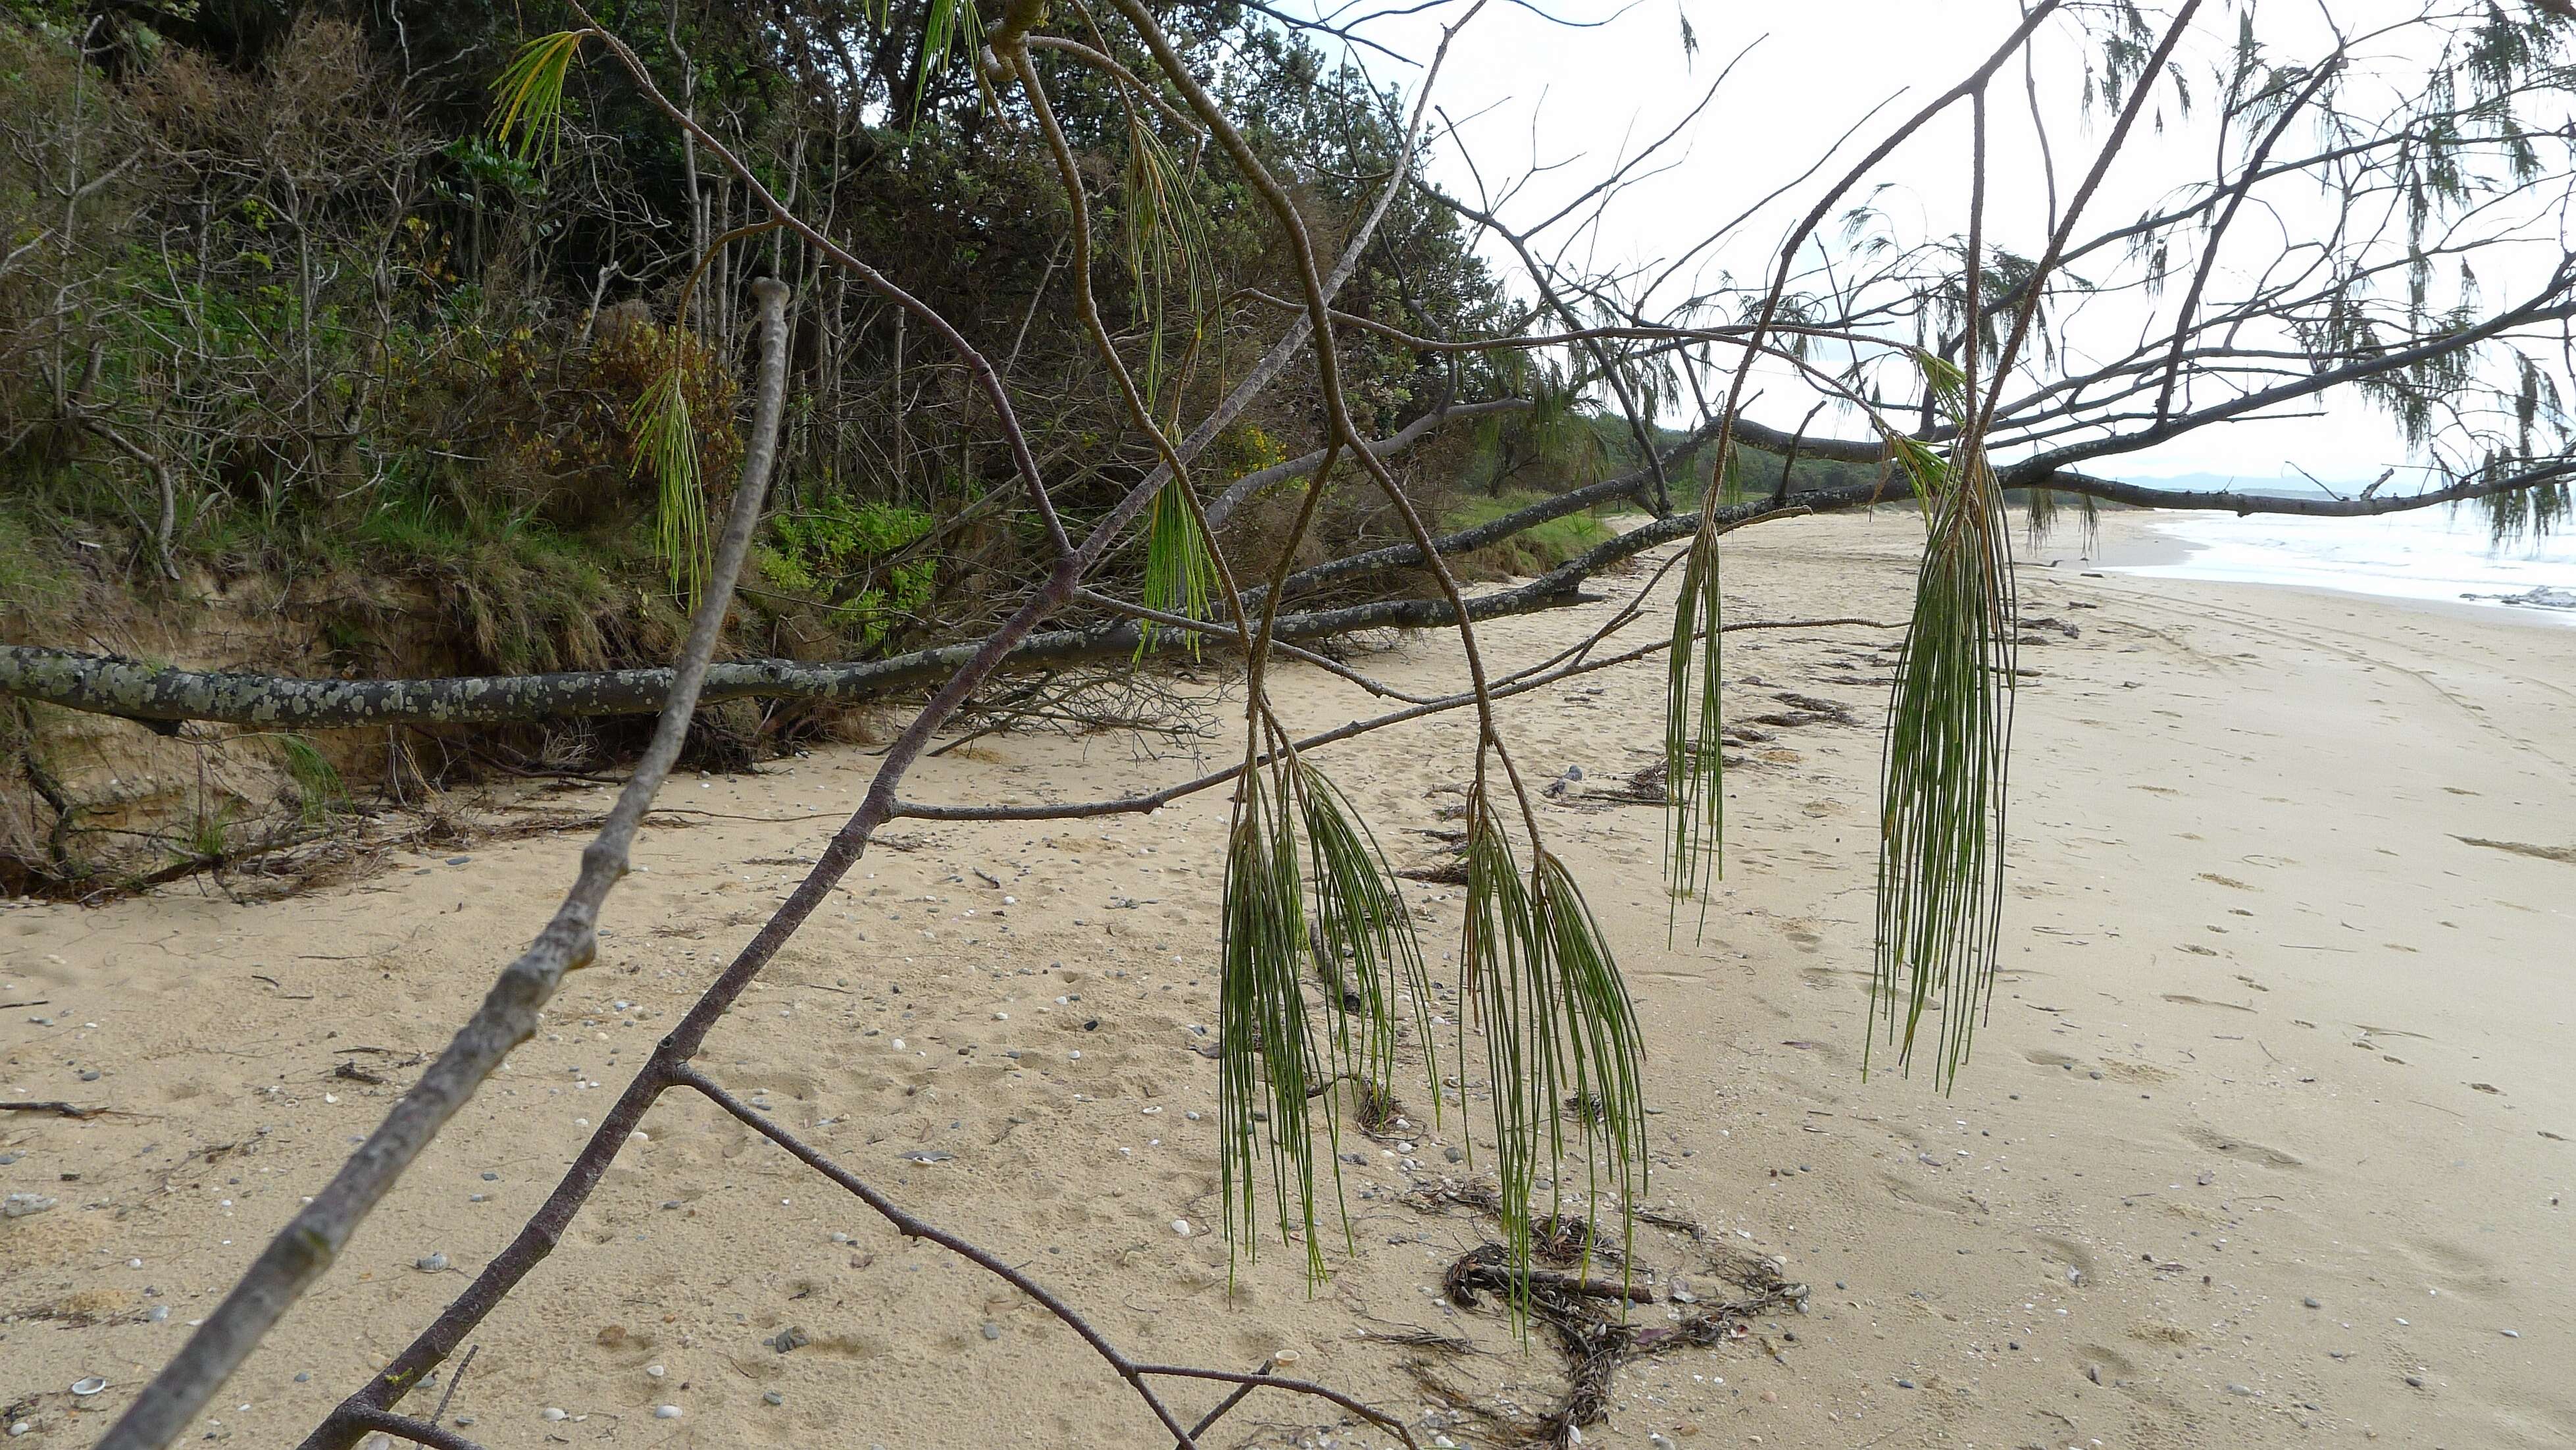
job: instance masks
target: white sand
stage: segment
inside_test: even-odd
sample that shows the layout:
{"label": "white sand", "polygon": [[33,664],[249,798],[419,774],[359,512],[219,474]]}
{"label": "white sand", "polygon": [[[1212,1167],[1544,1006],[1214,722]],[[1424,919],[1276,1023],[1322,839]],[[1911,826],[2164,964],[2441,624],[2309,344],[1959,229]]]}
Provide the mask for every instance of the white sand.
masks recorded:
{"label": "white sand", "polygon": [[[1544,817],[1613,935],[1649,1032],[1654,1199],[1813,1286],[1811,1313],[1763,1315],[1750,1339],[1628,1367],[1588,1444],[1816,1446],[2566,1445],[2574,1443],[2576,1110],[2573,860],[2522,850],[2576,845],[2576,647],[2562,630],[2290,590],[2085,575],[2072,563],[2024,572],[2025,614],[2075,622],[2081,637],[2024,649],[2006,973],[1958,1094],[1859,1069],[1885,632],[1845,627],[1730,640],[1731,712],[1764,713],[1778,690],[1845,700],[1869,726],[1781,730],[1774,759],[1731,777],[1727,869],[1705,940],[1668,948],[1654,808],[1586,806],[1659,742],[1661,672],[1651,664],[1593,676],[1505,711],[1525,768],[1586,775]],[[1450,1310],[1431,1289],[1483,1225],[1401,1206],[1387,1191],[1450,1172],[1457,1117],[1402,1159],[1346,1136],[1358,1250],[1316,1294],[1275,1242],[1230,1294],[1215,1191],[1214,1065],[1188,1048],[1214,1016],[1213,939],[1225,802],[1213,792],[1148,818],[1059,826],[899,827],[767,975],[701,1061],[910,1207],[1030,1267],[1134,1353],[1244,1369],[1271,1353],[1417,1421],[1430,1406],[1406,1359],[1491,1403],[1543,1407],[1561,1382],[1553,1350],[1520,1351],[1490,1312]],[[402,1085],[551,908],[581,842],[571,834],[483,844],[291,901],[242,908],[201,884],[99,909],[22,905],[1,919],[0,1096],[113,1106],[116,1117],[0,1115],[0,1190],[58,1197],[59,1208],[0,1226],[0,1392],[37,1446],[88,1444]],[[472,1339],[482,1351],[448,1414],[485,1445],[1159,1446],[1170,1442],[1070,1334],[998,1282],[885,1226],[727,1118],[674,1094],[544,1266]],[[543,1033],[449,1130],[191,1435],[284,1446],[404,1343],[513,1234],[654,1040],[796,877],[836,817],[875,764],[853,748],[669,791],[693,828],[647,831],[597,966],[570,981]],[[1902,616],[1912,523],[1898,517],[1797,520],[1729,540],[1736,617]],[[1089,797],[1172,778],[1187,761],[1139,762],[1124,740],[1007,737],[925,765],[911,793],[929,799]],[[1470,734],[1455,715],[1327,752],[1323,759],[1401,862],[1426,861]],[[1261,1394],[1209,1443],[1383,1445],[1314,1403]],[[1530,659],[1602,617],[1597,605],[1490,626],[1495,658]],[[1298,668],[1280,686],[1295,715],[1322,725],[1369,709],[1358,692]],[[1407,686],[1450,680],[1452,651],[1435,635],[1367,663]],[[1722,1294],[1688,1240],[1646,1229],[1639,1255]],[[1411,1325],[1474,1338],[1472,1357],[1396,1348],[1372,1336]],[[1419,887],[1435,958],[1454,949],[1455,890]],[[812,1342],[784,1355],[761,1342],[792,1325]]]}

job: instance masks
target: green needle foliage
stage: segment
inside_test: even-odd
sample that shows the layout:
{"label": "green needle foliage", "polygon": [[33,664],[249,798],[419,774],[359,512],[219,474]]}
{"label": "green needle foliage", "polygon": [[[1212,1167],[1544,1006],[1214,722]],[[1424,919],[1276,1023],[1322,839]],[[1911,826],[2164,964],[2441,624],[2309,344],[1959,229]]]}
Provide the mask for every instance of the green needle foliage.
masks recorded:
{"label": "green needle foliage", "polygon": [[[1220,1177],[1229,1243],[1256,1257],[1261,1230],[1257,1182],[1265,1155],[1282,1242],[1304,1237],[1310,1282],[1326,1275],[1315,1222],[1314,1159],[1307,1095],[1321,1068],[1308,1022],[1303,971],[1310,951],[1293,815],[1278,798],[1291,790],[1285,769],[1254,768],[1245,773],[1229,843],[1222,913],[1220,1005]],[[1339,1199],[1338,1159],[1327,1153]],[[1337,1133],[1327,1113],[1327,1134]]]}
{"label": "green needle foliage", "polygon": [[2099,519],[2096,500],[2090,495],[2060,495],[2058,491],[2046,488],[2033,488],[2027,491],[2027,534],[2031,549],[2038,550],[2054,530],[2062,512],[2070,508],[2076,513],[2081,529],[2081,544],[2086,553],[2093,553],[2098,544]]}
{"label": "green needle foliage", "polygon": [[1206,332],[1206,298],[1214,273],[1207,219],[1192,194],[1188,168],[1166,145],[1122,93],[1129,139],[1121,230],[1122,249],[1147,347],[1139,381],[1150,410],[1163,413],[1176,370],[1169,354],[1172,303],[1177,299],[1187,311],[1182,323],[1183,365],[1195,357]]}
{"label": "green needle foliage", "polygon": [[[1304,1240],[1311,1278],[1325,1276],[1316,1223],[1315,1146],[1309,1104],[1338,1081],[1390,1090],[1400,1023],[1408,1011],[1435,1105],[1441,1092],[1431,1034],[1430,985],[1413,924],[1385,857],[1343,793],[1300,761],[1248,773],[1230,838],[1223,912],[1220,1065],[1221,1184],[1229,1239],[1251,1253],[1263,1228],[1258,1199],[1264,1160],[1282,1241]],[[1470,805],[1468,860],[1460,1052],[1471,1010],[1485,1039],[1504,1230],[1513,1264],[1526,1270],[1532,1246],[1533,1198],[1545,1176],[1548,1218],[1562,1208],[1569,1151],[1583,1161],[1587,1223],[1614,1193],[1624,1220],[1645,1180],[1641,1039],[1634,1010],[1602,932],[1563,863],[1545,852],[1525,871],[1481,791]],[[1338,1127],[1329,1111],[1324,1117],[1335,1197],[1339,1200]]]}
{"label": "green needle foliage", "polygon": [[1586,1172],[1586,1227],[1598,1216],[1605,1166],[1620,1199],[1624,1239],[1645,1174],[1642,1087],[1643,1048],[1633,1009],[1607,943],[1564,865],[1541,847],[1534,869],[1524,874],[1489,800],[1480,792],[1471,799],[1467,842],[1468,896],[1462,953],[1466,983],[1485,1039],[1503,1227],[1509,1260],[1516,1270],[1515,1313],[1526,1315],[1526,1271],[1531,1250],[1531,1201],[1542,1167],[1546,1167],[1551,1218],[1561,1206],[1570,1115]]}
{"label": "green needle foliage", "polygon": [[650,474],[657,485],[656,518],[657,548],[669,571],[672,590],[686,608],[694,609],[709,565],[705,498],[697,435],[683,379],[683,356],[681,338],[675,333],[672,343],[673,363],[633,405],[627,421],[636,472]]}
{"label": "green needle foliage", "polygon": [[566,31],[539,37],[523,45],[493,84],[497,99],[490,127],[496,139],[523,162],[531,159],[542,149],[551,160],[560,141],[567,74],[588,32]]}
{"label": "green needle foliage", "polygon": [[1705,530],[1694,537],[1686,558],[1668,658],[1666,749],[1668,934],[1684,897],[1699,897],[1700,927],[1704,932],[1709,881],[1722,867],[1723,779],[1720,698],[1720,573],[1717,535]]}
{"label": "green needle foliage", "polygon": [[[1178,400],[1177,378],[1196,356],[1205,331],[1205,295],[1212,269],[1205,217],[1193,200],[1185,168],[1121,90],[1128,140],[1121,236],[1123,256],[1145,339],[1145,356],[1137,375],[1148,412],[1160,415]],[[1218,583],[1216,564],[1183,489],[1186,481],[1177,476],[1154,497],[1146,527],[1147,557],[1140,593],[1146,606],[1196,619],[1210,618],[1208,602]],[[1184,356],[1178,368],[1170,357],[1171,309],[1176,296],[1187,312],[1181,323]],[[1149,622],[1140,627],[1139,659],[1152,648],[1158,627]],[[1198,636],[1192,632],[1187,642],[1193,656],[1198,650]]]}
{"label": "green needle foliage", "polygon": [[1366,825],[1340,790],[1319,772],[1299,762],[1295,776],[1313,897],[1312,943],[1325,993],[1329,1038],[1338,1074],[1347,1081],[1374,1084],[1382,1094],[1393,1094],[1399,999],[1408,997],[1415,1038],[1422,1046],[1435,1119],[1439,1116],[1438,1068],[1431,1030],[1431,989],[1417,935],[1392,869]]}
{"label": "green needle foliage", "polygon": [[[1325,1273],[1318,1232],[1310,1103],[1341,1081],[1391,1094],[1401,1010],[1411,1015],[1434,1104],[1439,1092],[1437,1061],[1431,1046],[1430,986],[1414,925],[1387,860],[1344,794],[1318,771],[1294,759],[1249,772],[1230,838],[1223,915],[1220,1063],[1221,1184],[1229,1239],[1251,1255],[1262,1231],[1258,1194],[1264,1158],[1282,1241],[1305,1240],[1309,1275],[1319,1282]],[[1338,1121],[1324,1114],[1335,1196],[1339,1200]],[[1320,1009],[1308,1005],[1308,985],[1316,985]],[[1343,1214],[1346,1247],[1353,1231]]]}
{"label": "green needle foliage", "polygon": [[[917,126],[922,118],[918,109],[930,89],[928,82],[945,71],[950,63],[961,60],[971,65],[975,55],[983,49],[985,25],[973,0],[931,0],[926,13],[919,57],[912,123]],[[882,4],[873,8],[881,19],[886,12]]]}
{"label": "green needle foliage", "polygon": [[[1186,485],[1177,476],[1163,486],[1150,505],[1145,533],[1146,557],[1140,592],[1142,602],[1150,608],[1200,621],[1210,617],[1210,600],[1217,586],[1215,562],[1190,502],[1177,492]],[[1141,660],[1153,647],[1161,626],[1149,620],[1141,624],[1136,659]],[[1186,632],[1185,645],[1194,657],[1198,652],[1199,634]]]}
{"label": "green needle foliage", "polygon": [[1909,1071],[1923,1016],[1936,1011],[1936,1076],[1952,1087],[1993,984],[2002,900],[2007,769],[2014,696],[2016,606],[2007,526],[1999,488],[1981,450],[1971,438],[1947,461],[1919,447],[1898,449],[1930,520],[1912,620],[1899,660],[1884,741],[1883,800],[1870,1031],[1863,1071],[1882,1030]]}

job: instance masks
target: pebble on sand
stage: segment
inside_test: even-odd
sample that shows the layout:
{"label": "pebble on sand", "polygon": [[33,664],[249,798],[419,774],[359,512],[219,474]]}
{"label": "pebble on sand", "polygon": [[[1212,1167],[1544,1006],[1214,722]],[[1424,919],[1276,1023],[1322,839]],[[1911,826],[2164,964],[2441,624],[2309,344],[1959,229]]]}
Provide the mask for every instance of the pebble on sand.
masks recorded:
{"label": "pebble on sand", "polygon": [[667,1420],[680,1418],[683,1412],[680,1407],[670,1404],[664,1404],[655,1407],[653,1414],[655,1418]]}
{"label": "pebble on sand", "polygon": [[1192,1236],[1193,1228],[1186,1218],[1177,1218],[1171,1222],[1171,1229],[1178,1235],[1184,1237]]}
{"label": "pebble on sand", "polygon": [[433,1252],[415,1260],[415,1268],[427,1272],[441,1271],[449,1267],[449,1257],[442,1252]]}

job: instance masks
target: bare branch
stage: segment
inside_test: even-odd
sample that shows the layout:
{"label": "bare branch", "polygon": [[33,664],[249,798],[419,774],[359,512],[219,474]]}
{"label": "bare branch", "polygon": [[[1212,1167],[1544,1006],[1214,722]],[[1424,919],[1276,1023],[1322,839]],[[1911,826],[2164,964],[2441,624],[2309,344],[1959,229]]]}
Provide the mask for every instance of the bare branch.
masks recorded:
{"label": "bare branch", "polygon": [[340,1248],[410,1164],[507,1055],[536,1031],[542,1009],[566,974],[592,961],[599,908],[627,869],[633,836],[677,757],[757,523],[776,452],[786,386],[786,287],[766,282],[758,288],[765,345],[753,433],[703,601],[691,628],[651,742],[594,841],[584,850],[579,877],[550,922],[521,956],[502,972],[481,1007],[335,1176],[272,1240],[220,1304],[100,1441],[101,1450],[157,1450],[174,1439],[301,1294],[330,1267]]}

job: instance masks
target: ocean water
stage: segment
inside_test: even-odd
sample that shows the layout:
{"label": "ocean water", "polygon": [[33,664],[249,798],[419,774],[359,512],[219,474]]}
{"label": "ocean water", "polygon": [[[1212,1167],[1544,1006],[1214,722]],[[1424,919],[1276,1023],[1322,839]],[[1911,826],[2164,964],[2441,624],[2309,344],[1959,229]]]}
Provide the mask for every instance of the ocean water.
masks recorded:
{"label": "ocean water", "polygon": [[2483,513],[2439,507],[2366,518],[2315,518],[2199,512],[2156,515],[2151,528],[2191,549],[2188,558],[2173,562],[2122,567],[2119,572],[2155,576],[2301,586],[2375,596],[2482,606],[2576,627],[2576,536],[2562,535],[2492,544]]}

